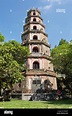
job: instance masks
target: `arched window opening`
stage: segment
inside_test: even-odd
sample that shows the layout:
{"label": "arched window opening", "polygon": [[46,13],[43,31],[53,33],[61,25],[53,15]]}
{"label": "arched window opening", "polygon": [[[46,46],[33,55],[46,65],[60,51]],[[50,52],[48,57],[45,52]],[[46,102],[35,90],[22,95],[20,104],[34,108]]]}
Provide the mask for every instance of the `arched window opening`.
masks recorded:
{"label": "arched window opening", "polygon": [[33,64],[33,69],[39,69],[39,62],[35,61]]}
{"label": "arched window opening", "polygon": [[34,47],[33,50],[33,52],[36,52],[34,53],[39,52],[38,47]]}
{"label": "arched window opening", "polygon": [[33,15],[36,15],[35,11],[34,13],[33,11]]}
{"label": "arched window opening", "polygon": [[33,18],[33,21],[36,21],[36,18]]}
{"label": "arched window opening", "polygon": [[37,40],[38,39],[37,35],[34,35],[33,38],[33,40]]}
{"label": "arched window opening", "polygon": [[33,26],[33,29],[36,30],[38,28],[35,26]]}

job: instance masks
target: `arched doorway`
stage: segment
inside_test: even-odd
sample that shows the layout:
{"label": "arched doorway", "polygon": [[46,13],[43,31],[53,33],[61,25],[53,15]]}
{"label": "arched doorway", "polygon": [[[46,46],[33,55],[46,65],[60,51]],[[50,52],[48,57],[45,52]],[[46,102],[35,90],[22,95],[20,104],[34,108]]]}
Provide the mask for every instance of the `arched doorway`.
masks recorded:
{"label": "arched doorway", "polygon": [[35,53],[39,52],[39,51],[38,47],[34,47],[33,49],[33,53]]}
{"label": "arched doorway", "polygon": [[33,69],[39,69],[39,62],[35,61],[33,64]]}

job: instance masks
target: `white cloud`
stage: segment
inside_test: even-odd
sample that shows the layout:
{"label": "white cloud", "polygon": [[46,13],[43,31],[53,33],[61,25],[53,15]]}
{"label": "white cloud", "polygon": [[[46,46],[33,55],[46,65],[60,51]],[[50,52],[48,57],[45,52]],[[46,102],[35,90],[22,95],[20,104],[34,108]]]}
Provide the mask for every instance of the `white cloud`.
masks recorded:
{"label": "white cloud", "polygon": [[53,4],[55,3],[58,4],[65,4],[72,3],[72,0],[40,0],[43,2],[49,3],[49,2]]}
{"label": "white cloud", "polygon": [[53,7],[52,6],[51,4],[49,5],[47,5],[43,7],[44,10],[48,10]]}
{"label": "white cloud", "polygon": [[47,2],[50,3],[48,2],[52,3],[56,3],[61,4],[62,0],[42,0],[42,2]]}
{"label": "white cloud", "polygon": [[54,5],[54,3],[57,4],[61,4],[61,0],[42,0],[47,3],[46,4],[46,5],[39,7],[40,10],[45,10],[46,11],[51,9]]}
{"label": "white cloud", "polygon": [[39,11],[44,10],[45,12],[51,9],[52,7],[52,5],[47,5],[42,7],[41,5],[38,9],[41,10]]}
{"label": "white cloud", "polygon": [[61,4],[61,0],[46,0],[49,2]]}
{"label": "white cloud", "polygon": [[66,9],[58,9],[60,8],[56,9],[56,12],[59,13],[66,13]]}
{"label": "white cloud", "polygon": [[[60,7],[60,5],[64,5],[70,3],[72,3],[72,0],[39,0],[43,3],[44,2],[44,4],[42,4],[43,5],[39,7],[40,10],[44,10],[44,12],[45,12],[51,9],[57,7],[55,6]],[[58,12],[61,13],[66,13],[66,9],[56,9],[57,14]]]}

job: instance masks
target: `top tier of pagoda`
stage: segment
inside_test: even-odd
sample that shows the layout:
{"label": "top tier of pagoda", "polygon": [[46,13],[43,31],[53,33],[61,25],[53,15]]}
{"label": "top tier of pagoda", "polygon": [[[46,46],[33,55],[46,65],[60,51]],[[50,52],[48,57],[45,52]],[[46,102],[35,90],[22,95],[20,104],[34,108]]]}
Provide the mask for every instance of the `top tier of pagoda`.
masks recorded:
{"label": "top tier of pagoda", "polygon": [[37,40],[43,42],[49,47],[51,46],[49,45],[47,39],[48,41],[48,34],[45,33],[45,26],[43,24],[43,19],[41,18],[41,14],[39,10],[37,9],[30,9],[27,13],[27,18],[25,20],[25,24],[23,26],[23,31],[24,31],[21,37],[22,39],[22,44],[24,45],[31,40],[34,40],[37,38],[35,36],[35,39],[33,39],[32,35],[35,34],[37,34],[38,35]]}

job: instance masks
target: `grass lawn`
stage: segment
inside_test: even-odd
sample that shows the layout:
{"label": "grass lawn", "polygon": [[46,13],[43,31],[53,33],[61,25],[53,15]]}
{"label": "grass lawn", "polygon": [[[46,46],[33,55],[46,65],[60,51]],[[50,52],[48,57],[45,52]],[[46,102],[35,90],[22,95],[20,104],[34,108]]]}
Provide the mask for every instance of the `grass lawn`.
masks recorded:
{"label": "grass lawn", "polygon": [[41,108],[45,109],[43,108],[49,109],[53,108],[51,109],[55,108],[53,109],[57,108],[55,109],[60,108],[64,109],[63,108],[65,109],[66,107],[67,109],[70,108],[71,110],[72,106],[72,99],[68,99],[55,101],[29,101],[19,100],[13,99],[10,101],[6,101],[0,102],[0,109],[3,108],[13,108],[13,109],[17,108],[18,110],[18,108],[27,109],[25,108],[30,109],[28,108],[33,109],[31,108],[35,109],[36,108],[43,109]]}

